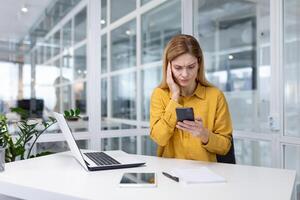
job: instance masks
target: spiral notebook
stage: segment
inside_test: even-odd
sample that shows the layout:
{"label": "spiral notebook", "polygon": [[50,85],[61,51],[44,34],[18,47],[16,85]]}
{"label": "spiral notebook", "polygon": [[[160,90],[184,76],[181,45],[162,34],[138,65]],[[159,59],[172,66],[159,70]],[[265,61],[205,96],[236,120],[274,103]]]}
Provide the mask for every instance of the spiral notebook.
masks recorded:
{"label": "spiral notebook", "polygon": [[182,182],[189,184],[202,183],[219,183],[226,182],[226,179],[223,177],[217,174],[206,167],[200,167],[198,168],[181,168],[173,169],[170,174],[179,178],[179,181]]}

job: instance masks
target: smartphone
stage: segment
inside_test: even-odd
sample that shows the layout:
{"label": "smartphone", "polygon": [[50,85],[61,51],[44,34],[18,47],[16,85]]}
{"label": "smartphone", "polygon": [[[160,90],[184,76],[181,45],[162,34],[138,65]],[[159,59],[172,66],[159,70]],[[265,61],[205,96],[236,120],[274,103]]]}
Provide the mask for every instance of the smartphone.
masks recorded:
{"label": "smartphone", "polygon": [[149,172],[151,173],[124,173],[120,181],[119,186],[122,187],[156,187],[157,184],[156,175],[154,172]]}
{"label": "smartphone", "polygon": [[194,115],[193,108],[191,107],[187,107],[183,108],[176,108],[176,111],[177,121],[181,121],[181,122],[185,120],[192,121],[194,121]]}

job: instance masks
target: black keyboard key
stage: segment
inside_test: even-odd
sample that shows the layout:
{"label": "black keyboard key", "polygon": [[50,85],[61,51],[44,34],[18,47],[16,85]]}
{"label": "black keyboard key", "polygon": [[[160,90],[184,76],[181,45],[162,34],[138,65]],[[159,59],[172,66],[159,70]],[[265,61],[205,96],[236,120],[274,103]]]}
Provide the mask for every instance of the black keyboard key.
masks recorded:
{"label": "black keyboard key", "polygon": [[90,152],[88,153],[84,153],[87,157],[96,163],[96,164],[101,166],[106,165],[115,165],[122,164],[120,163],[108,155],[103,152]]}

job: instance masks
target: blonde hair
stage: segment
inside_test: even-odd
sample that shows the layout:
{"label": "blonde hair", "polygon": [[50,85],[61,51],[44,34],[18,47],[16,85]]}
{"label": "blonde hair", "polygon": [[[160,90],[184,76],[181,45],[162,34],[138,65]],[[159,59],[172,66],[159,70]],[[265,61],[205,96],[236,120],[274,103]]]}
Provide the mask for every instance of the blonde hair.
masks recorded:
{"label": "blonde hair", "polygon": [[210,87],[214,86],[206,80],[204,70],[204,62],[203,53],[198,42],[193,36],[189,35],[180,34],[173,37],[168,43],[165,48],[163,58],[163,68],[162,66],[163,74],[162,81],[158,87],[163,89],[167,89],[169,88],[166,81],[167,75],[167,67],[169,62],[170,62],[179,56],[183,54],[188,53],[191,55],[196,57],[198,61],[199,68],[197,76],[196,81],[201,84],[201,85]]}

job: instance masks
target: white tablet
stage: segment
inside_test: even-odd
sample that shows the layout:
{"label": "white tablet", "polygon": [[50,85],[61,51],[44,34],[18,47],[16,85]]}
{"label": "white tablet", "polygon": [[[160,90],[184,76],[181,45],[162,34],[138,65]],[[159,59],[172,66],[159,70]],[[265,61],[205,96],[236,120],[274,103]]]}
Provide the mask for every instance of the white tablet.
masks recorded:
{"label": "white tablet", "polygon": [[157,183],[156,174],[151,172],[149,173],[124,173],[119,183],[120,187],[156,187]]}

